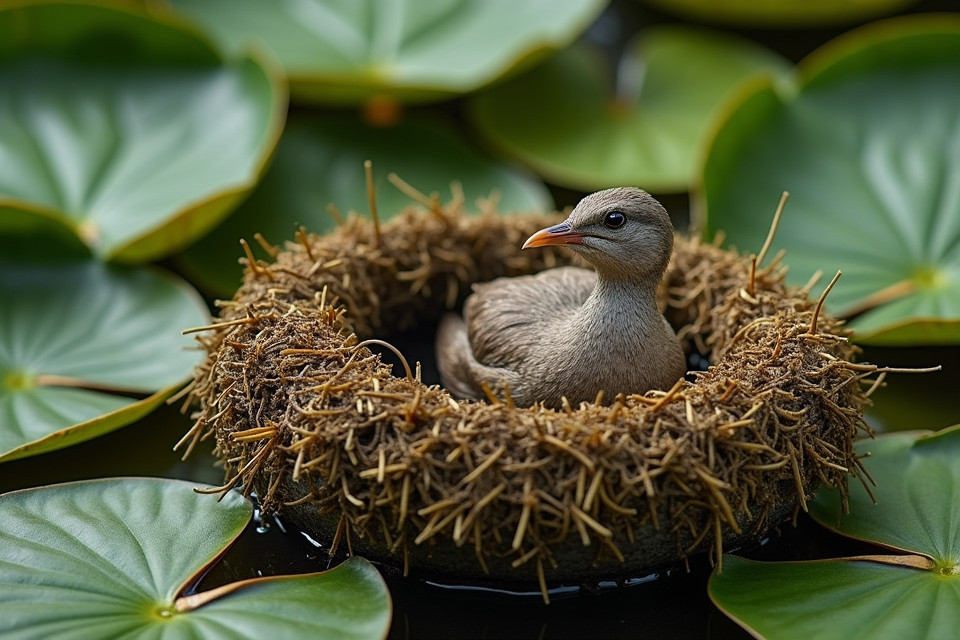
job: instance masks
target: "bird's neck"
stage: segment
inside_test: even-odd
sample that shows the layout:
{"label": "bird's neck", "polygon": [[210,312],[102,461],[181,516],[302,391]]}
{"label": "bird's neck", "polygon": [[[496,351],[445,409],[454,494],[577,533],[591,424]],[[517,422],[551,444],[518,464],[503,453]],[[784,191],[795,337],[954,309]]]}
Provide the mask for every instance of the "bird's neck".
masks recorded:
{"label": "bird's neck", "polygon": [[639,343],[663,332],[664,322],[656,302],[656,285],[644,285],[639,283],[607,278],[600,275],[593,291],[583,304],[564,321],[558,331],[562,336],[561,343],[577,351],[585,349],[596,354],[636,348]]}
{"label": "bird's neck", "polygon": [[657,283],[648,281],[638,282],[634,279],[626,279],[602,274],[598,274],[598,280],[595,288],[583,305],[582,310],[589,313],[613,313],[625,316],[638,316],[660,315],[656,301]]}

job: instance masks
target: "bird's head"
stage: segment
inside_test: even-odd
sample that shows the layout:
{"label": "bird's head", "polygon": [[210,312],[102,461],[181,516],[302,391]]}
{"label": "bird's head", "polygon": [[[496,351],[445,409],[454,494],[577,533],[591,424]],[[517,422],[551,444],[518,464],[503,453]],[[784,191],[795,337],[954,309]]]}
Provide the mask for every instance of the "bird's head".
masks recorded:
{"label": "bird's head", "polygon": [[601,275],[632,280],[660,278],[667,267],[673,246],[673,227],[665,208],[647,192],[634,187],[621,187],[599,191],[583,198],[564,222],[538,231],[525,241],[523,249],[551,245],[565,245],[580,254],[593,265]]}

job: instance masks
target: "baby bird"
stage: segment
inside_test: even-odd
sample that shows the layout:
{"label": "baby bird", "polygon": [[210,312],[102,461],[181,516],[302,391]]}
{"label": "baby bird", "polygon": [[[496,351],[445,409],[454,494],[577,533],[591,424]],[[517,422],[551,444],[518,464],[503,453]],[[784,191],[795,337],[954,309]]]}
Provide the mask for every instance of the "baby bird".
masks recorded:
{"label": "baby bird", "polygon": [[501,397],[506,386],[517,406],[529,406],[539,401],[548,407],[561,408],[563,396],[572,404],[594,400],[600,389],[609,397],[671,387],[686,371],[685,357],[674,332],[656,306],[656,292],[673,250],[673,228],[667,212],[657,200],[641,189],[621,187],[600,191],[583,198],[564,222],[536,232],[524,244],[522,249],[561,244],[579,253],[596,268],[559,267],[528,276],[502,278],[476,285],[465,303],[463,318],[449,313],[441,320],[436,342],[438,366],[443,384],[454,397],[477,400],[485,398],[482,382]]}

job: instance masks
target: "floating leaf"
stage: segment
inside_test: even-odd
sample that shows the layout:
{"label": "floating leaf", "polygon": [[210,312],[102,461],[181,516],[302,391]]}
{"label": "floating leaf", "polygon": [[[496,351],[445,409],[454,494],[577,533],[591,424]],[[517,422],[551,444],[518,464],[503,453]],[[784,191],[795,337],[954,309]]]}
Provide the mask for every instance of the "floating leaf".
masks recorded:
{"label": "floating leaf", "polygon": [[960,600],[956,578],[946,579],[934,572],[886,565],[873,562],[833,560],[805,563],[765,563],[730,556],[723,559],[723,573],[714,575],[710,581],[710,595],[721,610],[759,638],[805,640],[812,637],[872,640],[912,638],[952,638],[960,626]]}
{"label": "floating leaf", "polygon": [[833,490],[824,490],[810,506],[810,513],[821,524],[844,535],[877,543],[894,549],[928,555],[940,564],[956,566],[960,577],[960,426],[929,435],[893,434],[857,443],[857,452],[870,455],[864,461],[877,486],[870,488],[877,501],[874,505],[862,487],[855,485],[849,514],[840,517],[839,495]]}
{"label": "floating leaf", "polygon": [[208,323],[209,314],[203,302],[186,283],[153,270],[110,267],[94,262],[75,265],[22,267],[4,263],[0,272],[0,391],[0,460],[7,460],[67,446],[99,435],[130,423],[152,410],[181,384],[200,357],[190,338],[180,335],[180,330]]}
{"label": "floating leaf", "polygon": [[254,185],[279,134],[285,107],[284,92],[259,63],[249,57],[227,65],[196,35],[172,21],[160,21],[106,6],[62,2],[28,4],[0,10],[0,35],[8,36],[0,47],[0,216],[0,234],[23,233],[26,228],[59,224],[68,229],[97,256],[125,261],[140,261],[163,256],[189,243],[217,222]]}
{"label": "floating leaf", "polygon": [[708,20],[735,25],[764,26],[781,26],[790,28],[845,23],[886,15],[913,4],[917,0],[724,0],[720,2],[713,0],[643,0],[647,3],[669,12],[699,20]]}
{"label": "floating leaf", "polygon": [[[857,639],[920,637],[950,638],[960,626],[960,426],[930,435],[895,434],[857,443],[857,452],[871,455],[863,461],[875,482],[876,505],[861,485],[851,487],[850,513],[840,518],[840,498],[836,491],[823,488],[810,506],[811,513],[820,523],[840,533],[881,545],[876,556],[803,562],[766,563],[725,556],[722,571],[711,576],[709,591],[717,606],[759,637],[778,638],[835,637]],[[905,551],[908,555],[890,555],[888,549]]]}
{"label": "floating leaf", "polygon": [[195,281],[220,296],[231,296],[239,284],[242,271],[236,260],[242,254],[238,241],[243,238],[250,242],[255,232],[278,244],[293,238],[297,225],[303,225],[311,232],[320,233],[336,226],[325,205],[332,203],[345,213],[351,209],[369,215],[363,161],[371,158],[374,170],[377,204],[380,217],[385,220],[413,203],[409,197],[390,184],[386,176],[393,171],[423,193],[437,192],[448,198],[453,180],[462,184],[468,210],[476,210],[475,201],[499,193],[498,209],[507,212],[551,209],[553,204],[546,188],[528,176],[486,159],[445,128],[429,121],[409,119],[392,128],[369,127],[352,117],[326,115],[322,119],[294,120],[288,124],[271,167],[261,184],[235,214],[181,256],[181,263]]}
{"label": "floating leaf", "polygon": [[789,190],[790,198],[773,247],[787,249],[791,281],[801,285],[816,271],[842,269],[843,275],[826,301],[834,312],[843,315],[866,311],[850,323],[861,342],[881,344],[960,343],[960,118],[960,18],[940,16],[891,20],[848,34],[821,49],[801,64],[796,88],[762,84],[749,93],[718,131],[705,166],[702,195],[708,212],[703,229],[710,235],[722,228],[729,242],[740,247],[760,247],[781,190]]}
{"label": "floating leaf", "polygon": [[608,0],[356,0],[348,2],[329,0],[284,0],[278,3],[265,0],[168,0],[177,9],[200,22],[227,51],[240,52],[254,42],[268,48],[286,69],[294,96],[321,101],[354,102],[385,94],[405,100],[428,100],[449,97],[479,88],[512,69],[530,55],[567,46],[598,14]]}
{"label": "floating leaf", "polygon": [[478,128],[494,145],[527,164],[554,183],[586,190],[625,185],[639,185],[651,191],[686,191],[694,177],[696,161],[713,113],[726,96],[749,75],[762,72],[773,73],[786,69],[785,62],[768,50],[728,35],[679,27],[659,27],[645,30],[626,52],[618,75],[619,87],[609,87],[604,61],[587,48],[572,48],[531,71],[476,96],[471,111]]}
{"label": "floating leaf", "polygon": [[215,497],[194,493],[194,483],[138,477],[70,483],[0,495],[0,568],[0,633],[5,638],[102,638],[111,637],[237,639],[294,637],[362,639],[385,637],[390,621],[390,601],[385,585],[375,569],[365,560],[354,558],[325,573],[248,580],[188,596],[183,593],[243,530],[252,513],[252,505],[235,492],[227,493],[219,503]]}

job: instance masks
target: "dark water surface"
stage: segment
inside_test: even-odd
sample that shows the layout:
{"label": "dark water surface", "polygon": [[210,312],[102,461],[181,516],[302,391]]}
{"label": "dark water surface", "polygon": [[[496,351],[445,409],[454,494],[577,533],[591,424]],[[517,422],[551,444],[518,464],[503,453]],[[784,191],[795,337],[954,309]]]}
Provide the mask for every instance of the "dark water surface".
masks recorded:
{"label": "dark water surface", "polygon": [[[568,588],[551,592],[551,605],[544,604],[539,592],[517,593],[436,584],[404,577],[390,567],[379,567],[389,585],[394,607],[390,639],[432,639],[515,638],[521,639],[658,638],[751,638],[713,606],[705,590],[711,569],[703,557],[692,560],[689,572],[681,568],[666,574],[638,578],[623,585],[602,584],[595,590]],[[231,581],[264,575],[312,572],[334,566],[325,548],[273,517],[263,522],[253,522],[237,542],[196,586],[200,592]],[[796,528],[786,523],[779,533],[755,548],[743,550],[743,555],[762,560],[793,560],[869,553],[869,547],[830,533],[801,513]]]}

